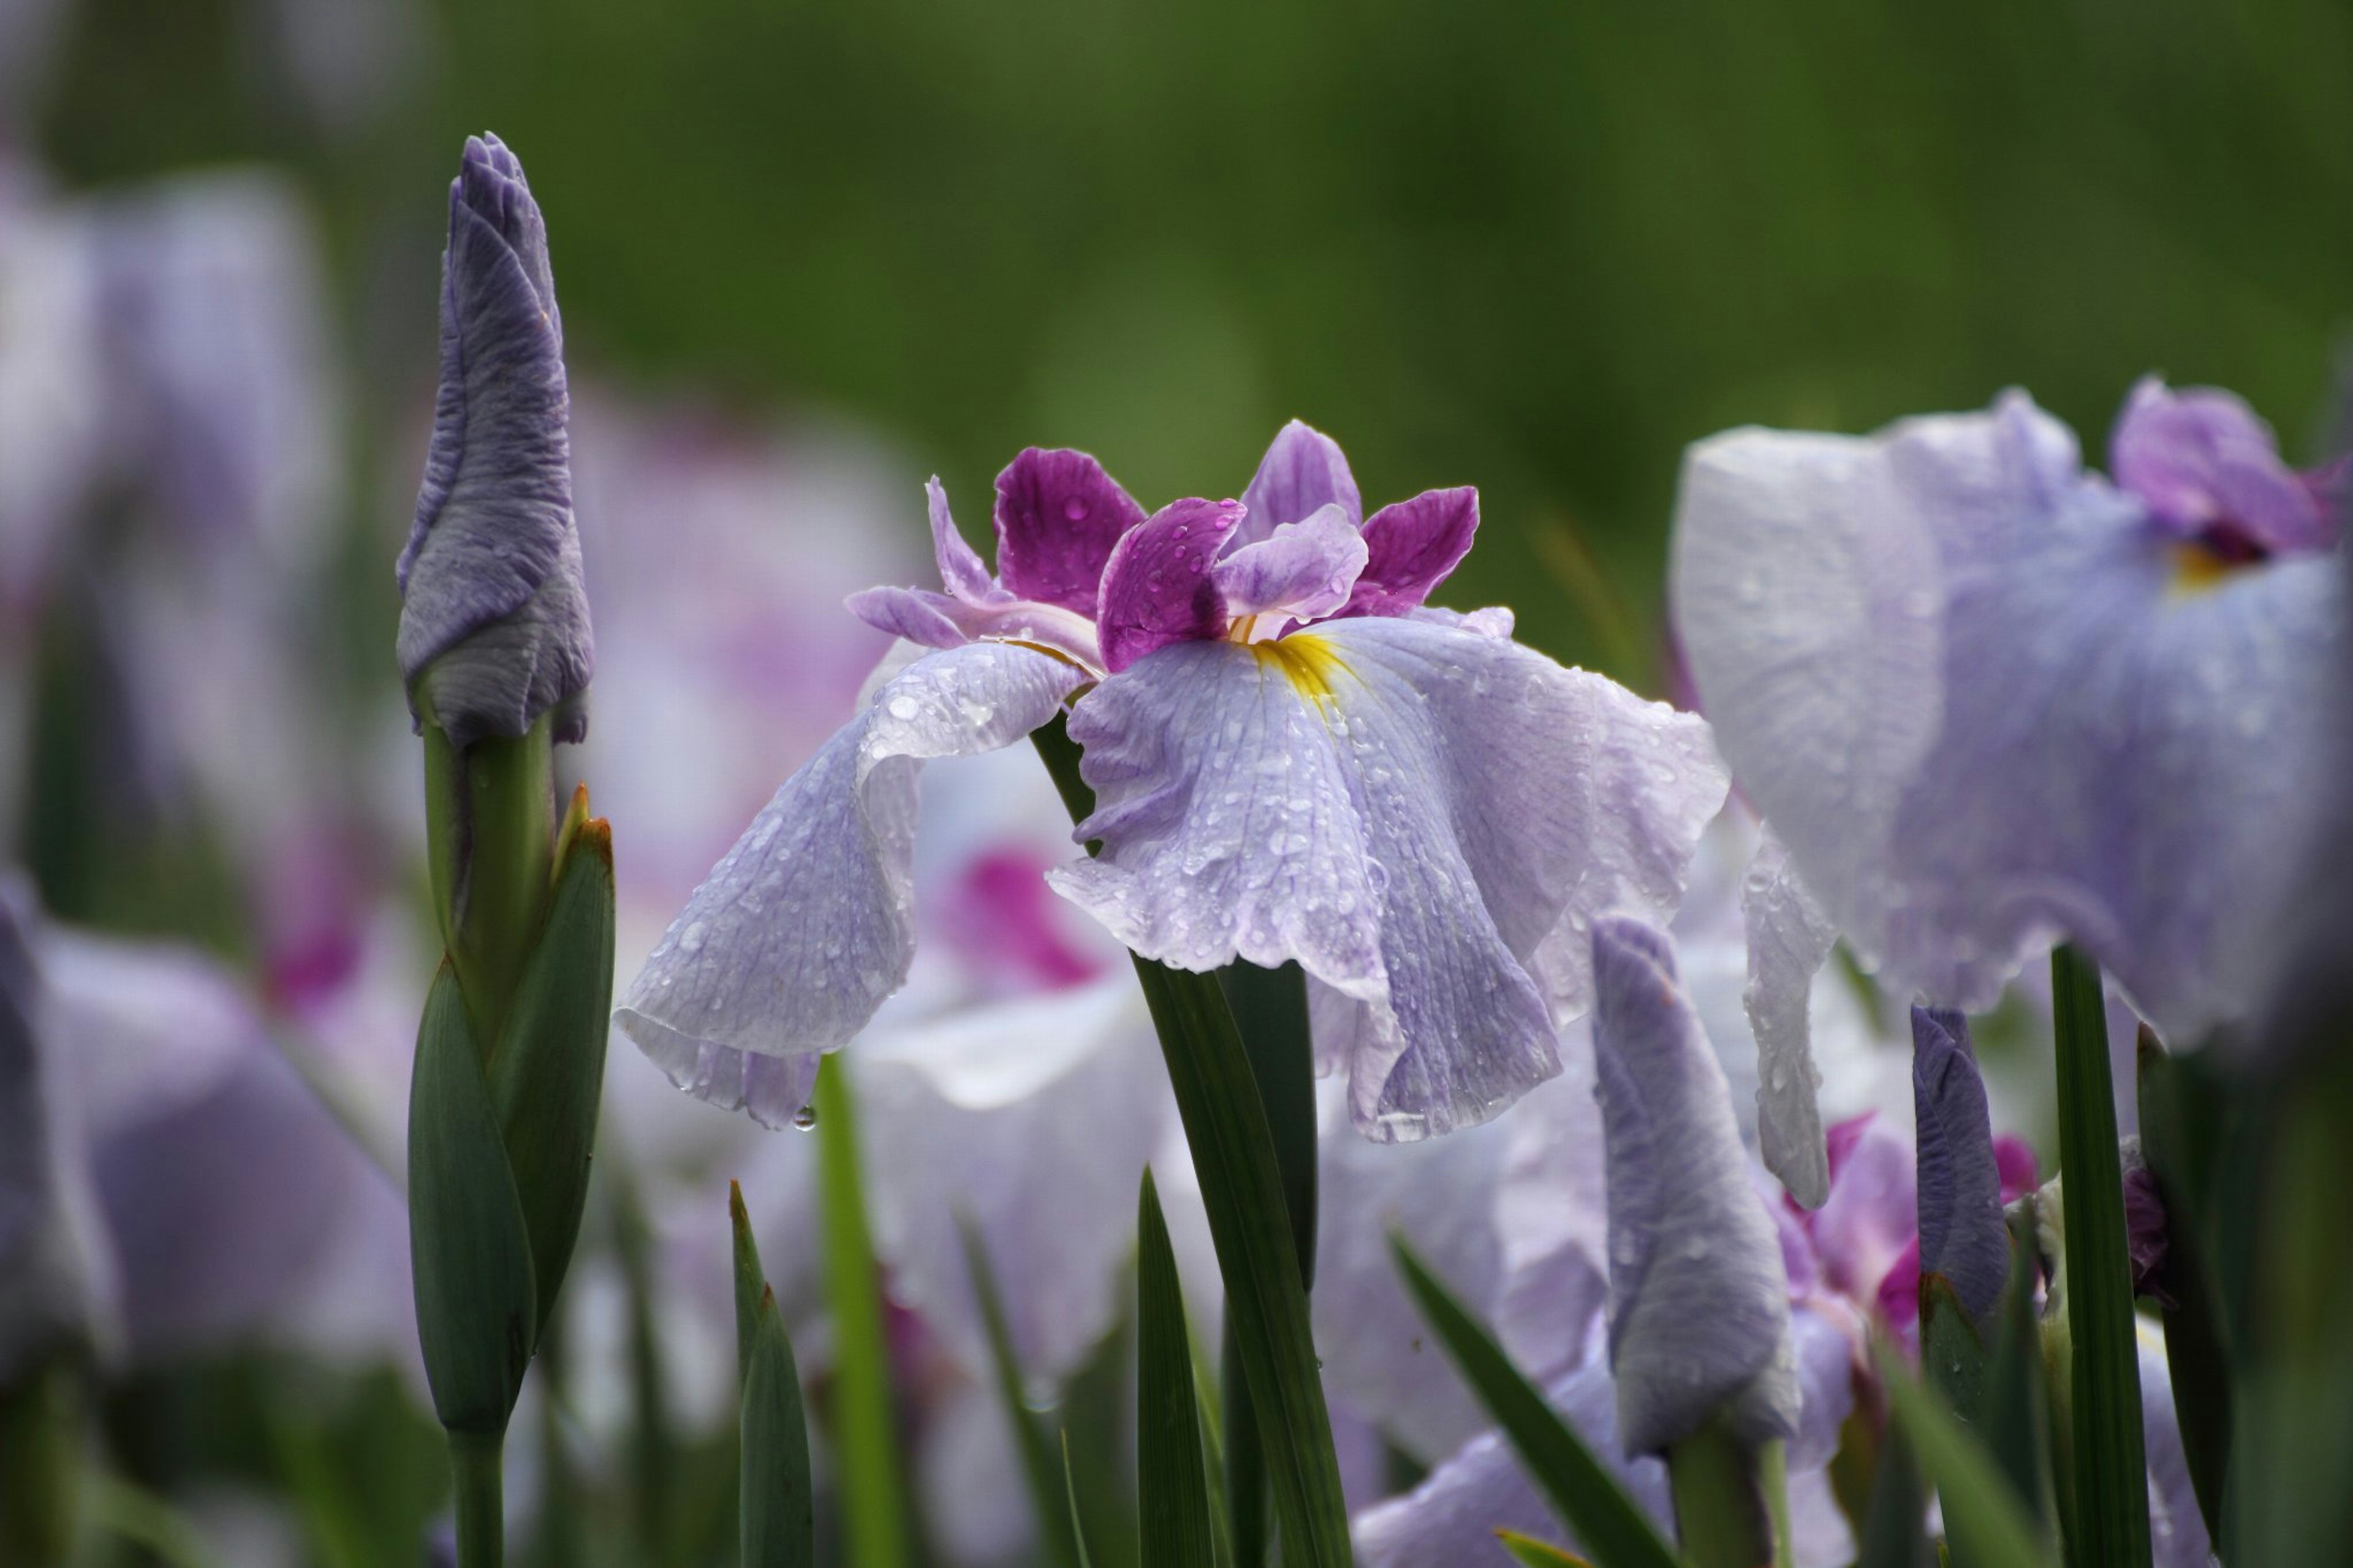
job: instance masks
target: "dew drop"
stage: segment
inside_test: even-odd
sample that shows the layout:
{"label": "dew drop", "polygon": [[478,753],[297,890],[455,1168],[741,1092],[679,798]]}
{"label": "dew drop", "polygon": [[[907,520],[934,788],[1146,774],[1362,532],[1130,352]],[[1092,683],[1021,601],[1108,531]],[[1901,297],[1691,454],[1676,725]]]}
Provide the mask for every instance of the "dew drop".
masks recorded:
{"label": "dew drop", "polygon": [[1073,496],[1065,500],[1062,510],[1067,520],[1075,523],[1082,521],[1087,517],[1089,509],[1085,500]]}
{"label": "dew drop", "polygon": [[795,1130],[805,1132],[814,1131],[818,1125],[818,1115],[814,1104],[805,1104],[794,1113],[791,1121]]}
{"label": "dew drop", "polygon": [[913,721],[918,713],[918,705],[913,698],[902,695],[892,699],[888,705],[889,710],[893,717],[902,721]]}

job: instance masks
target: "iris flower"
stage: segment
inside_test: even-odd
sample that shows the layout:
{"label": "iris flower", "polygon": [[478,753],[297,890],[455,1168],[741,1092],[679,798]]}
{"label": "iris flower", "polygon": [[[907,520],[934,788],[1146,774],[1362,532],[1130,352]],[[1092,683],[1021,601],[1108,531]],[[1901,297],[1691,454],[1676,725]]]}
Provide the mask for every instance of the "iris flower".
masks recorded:
{"label": "iris flower", "polygon": [[2296,473],[2279,458],[2271,430],[2234,396],[2211,389],[2175,393],[2152,379],[2137,387],[2114,434],[2110,479],[2084,469],[2073,434],[2014,390],[1982,413],[1908,419],[1866,437],[1736,429],[1695,446],[1684,465],[1672,565],[1673,618],[1701,701],[1727,762],[1787,854],[1758,870],[1751,952],[1775,958],[1755,976],[1767,1089],[1767,1162],[1805,1202],[1824,1185],[1803,1022],[1802,979],[1841,934],[1894,991],[1981,1012],[2026,958],[2062,937],[2087,948],[2160,1033],[2186,1041],[2247,1016],[2261,982],[2264,945],[2300,853],[2299,823],[2326,764],[2319,712],[2346,616],[2332,497],[2346,470]]}
{"label": "iris flower", "polygon": [[1065,710],[1098,808],[1073,837],[1102,843],[1099,857],[1052,869],[1048,880],[1138,954],[1191,971],[1297,960],[1308,974],[1321,1054],[1347,1073],[1354,1122],[1377,1140],[1409,1140],[1484,1121],[1559,1069],[1554,1025],[1587,1005],[1591,976],[1584,933],[1605,910],[1671,910],[1696,838],[1726,789],[1703,723],[1512,642],[1505,611],[1455,616],[1423,604],[1469,549],[1478,519],[1474,491],[1437,489],[1366,516],[1344,457],[1330,439],[1296,422],[1280,433],[1241,500],[1180,500],[1149,515],[1083,453],[1026,450],[997,480],[997,573],[992,577],[956,531],[936,481],[930,510],[943,590],[879,589],[851,601],[856,613],[911,645],[885,664],[859,715],[783,786],[688,903],[618,1009],[618,1023],[683,1089],[777,1125],[805,1100],[819,1055],[853,1037],[907,974],[917,762],[1010,745]]}

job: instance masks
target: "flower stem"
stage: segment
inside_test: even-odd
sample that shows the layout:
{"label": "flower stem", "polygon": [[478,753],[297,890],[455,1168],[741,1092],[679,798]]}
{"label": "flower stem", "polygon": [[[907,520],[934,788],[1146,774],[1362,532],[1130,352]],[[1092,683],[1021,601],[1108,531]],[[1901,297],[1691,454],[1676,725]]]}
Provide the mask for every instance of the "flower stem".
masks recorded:
{"label": "flower stem", "polygon": [[852,1098],[839,1062],[827,1061],[820,1069],[815,1089],[828,1284],[834,1315],[837,1346],[836,1455],[843,1497],[849,1559],[864,1568],[902,1568],[912,1558],[908,1506],[899,1470],[895,1404],[890,1373],[888,1341],[866,1206]]}
{"label": "flower stem", "polygon": [[1666,1459],[1683,1557],[1695,1568],[1755,1568],[1776,1561],[1774,1521],[1760,1480],[1766,1470],[1761,1451],[1749,1448],[1719,1423],[1713,1423],[1667,1450]]}
{"label": "flower stem", "polygon": [[455,1499],[457,1568],[501,1568],[503,1554],[502,1460],[503,1435],[452,1432],[448,1436]]}
{"label": "flower stem", "polygon": [[525,963],[534,945],[550,899],[555,822],[550,728],[544,717],[520,739],[487,738],[459,751],[433,723],[425,727],[429,862],[435,904],[445,944],[457,968],[478,1047],[488,1059]]}

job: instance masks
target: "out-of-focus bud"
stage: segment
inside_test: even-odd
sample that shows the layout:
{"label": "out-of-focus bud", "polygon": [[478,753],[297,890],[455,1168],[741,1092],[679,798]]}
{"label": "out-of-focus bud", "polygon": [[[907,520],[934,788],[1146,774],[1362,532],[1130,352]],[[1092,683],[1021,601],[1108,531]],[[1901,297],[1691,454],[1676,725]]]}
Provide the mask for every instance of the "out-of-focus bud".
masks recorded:
{"label": "out-of-focus bud", "polygon": [[397,650],[414,718],[439,726],[459,749],[488,737],[520,737],[551,711],[555,741],[578,741],[586,732],[585,693],[593,671],[594,653],[579,541],[572,511],[566,379],[544,226],[517,159],[496,137],[469,138],[460,175],[453,184],[441,301],[439,379],[433,435],[410,537],[396,568],[403,601]]}

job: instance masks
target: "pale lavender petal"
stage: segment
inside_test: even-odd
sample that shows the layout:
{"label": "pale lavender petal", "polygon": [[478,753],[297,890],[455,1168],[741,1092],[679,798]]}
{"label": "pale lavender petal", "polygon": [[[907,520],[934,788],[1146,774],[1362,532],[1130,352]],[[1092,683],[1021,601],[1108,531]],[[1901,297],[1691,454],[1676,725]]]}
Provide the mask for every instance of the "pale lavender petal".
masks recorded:
{"label": "pale lavender petal", "polygon": [[1787,850],[1769,828],[1762,835],[1741,890],[1741,913],[1746,942],[1747,979],[1742,1000],[1757,1046],[1759,1157],[1799,1205],[1818,1208],[1829,1193],[1829,1174],[1818,1096],[1821,1077],[1811,1052],[1810,1005],[1812,981],[1834,946],[1838,932],[1788,861]]}
{"label": "pale lavender petal", "polygon": [[2162,1333],[2142,1320],[2135,1320],[2150,1510],[2152,1553],[2155,1568],[2208,1568],[2213,1561],[2211,1545],[2189,1470]]}
{"label": "pale lavender petal", "polygon": [[1982,1322],[1999,1300],[2009,1271],[2010,1257],[1986,1089],[1971,1047],[1966,1017],[1957,1011],[1914,1006],[1911,1013],[1915,1045],[1913,1063],[1917,1181],[1918,1265],[1922,1276],[1940,1276],[1951,1285],[1965,1311]]}
{"label": "pale lavender petal", "polygon": [[1040,1388],[1053,1389],[1095,1349],[1119,1312],[1122,1269],[1134,1248],[1135,1187],[1175,1110],[1148,1014],[1133,973],[1124,968],[1083,987],[972,1007],[871,1031],[853,1054],[867,1142],[884,1152],[869,1172],[878,1253],[892,1268],[894,1298],[914,1310],[976,1381],[994,1375],[988,1341],[966,1267],[959,1215],[976,1227],[1003,1296],[1019,1365]]}
{"label": "pale lavender petal", "polygon": [[2179,546],[2134,499],[2082,470],[2068,431],[2012,393],[1988,414],[1911,420],[1869,438],[1733,432],[1695,447],[1686,466],[1673,565],[1675,617],[1719,744],[1829,915],[1887,984],[1967,1009],[1989,1006],[2023,960],[2062,932],[2085,946],[2168,1037],[2191,1039],[2247,1010],[2263,970],[2264,935],[2295,869],[2300,823],[2326,763],[2316,724],[2345,619],[2341,574],[2327,557],[2284,557],[2208,575],[2183,572]]}
{"label": "pale lavender petal", "polygon": [[[1052,880],[1134,950],[1182,968],[1207,972],[1240,956],[1269,966],[1295,958],[1329,994],[1315,997],[1321,1054],[1343,1037],[1356,1125],[1384,1141],[1423,1137],[1489,1119],[1558,1068],[1546,1000],[1528,967],[1539,947],[1610,908],[1672,903],[1693,844],[1725,788],[1699,725],[1507,641],[1419,619],[1356,618],[1247,647],[1221,641],[1175,646],[1103,683],[1079,703],[1071,722],[1099,809],[1080,835],[1106,841],[1100,858],[1054,872]],[[1559,966],[1562,994],[1588,991],[1588,958]]]}
{"label": "pale lavender petal", "polygon": [[1120,538],[1145,521],[1145,510],[1085,452],[1027,448],[997,477],[995,522],[998,542],[998,574],[1006,589],[1016,596],[1055,605],[1084,616],[1095,615],[1106,566]]}
{"label": "pale lavender petal", "polygon": [[1346,605],[1366,558],[1366,541],[1336,504],[1327,504],[1299,522],[1281,524],[1260,542],[1237,548],[1212,567],[1213,579],[1231,617],[1268,615],[1305,622],[1329,616]]}
{"label": "pale lavender petal", "polygon": [[1103,574],[1097,628],[1104,668],[1115,674],[1157,648],[1179,642],[1219,637],[1229,622],[1209,567],[1243,519],[1241,503],[1189,499],[1172,502],[1119,540]]}
{"label": "pale lavender petal", "polygon": [[1233,549],[1264,539],[1280,524],[1303,521],[1326,504],[1337,504],[1350,524],[1361,525],[1364,516],[1360,494],[1340,447],[1333,439],[1295,418],[1284,426],[1269,447],[1242,498],[1248,513],[1234,541]]}
{"label": "pale lavender petal", "polygon": [[1623,1445],[1628,1455],[1662,1452],[1722,1414],[1736,1435],[1750,1444],[1796,1436],[1801,1408],[1786,1278],[1773,1221],[1752,1187],[1725,1079],[1678,983],[1671,941],[1663,932],[1637,920],[1609,917],[1593,928],[1596,998],[1593,1032],[1607,1147],[1610,1266],[1609,1344]]}
{"label": "pale lavender petal", "polygon": [[1436,606],[1423,605],[1407,612],[1410,618],[1452,626],[1495,637],[1509,638],[1515,629],[1515,615],[1506,606],[1489,606],[1469,612],[1457,612]]}
{"label": "pale lavender petal", "polygon": [[1068,660],[1029,647],[982,642],[923,656],[881,686],[865,710],[783,786],[695,893],[651,954],[615,1015],[619,1026],[685,1090],[728,1108],[746,1107],[765,1125],[783,1125],[805,1101],[819,1054],[849,1040],[905,978],[913,946],[910,910],[916,765],[921,759],[992,750],[1018,742],[1051,717],[1086,674]]}
{"label": "pale lavender petal", "polygon": [[[1358,1562],[1365,1568],[1430,1568],[1434,1564],[1474,1564],[1508,1562],[1494,1534],[1506,1528],[1572,1549],[1576,1540],[1524,1471],[1511,1446],[1500,1432],[1489,1431],[1473,1439],[1410,1492],[1358,1513],[1351,1526]],[[1672,1539],[1672,1516],[1665,1465],[1653,1458],[1621,1458],[1616,1395],[1607,1367],[1599,1358],[1549,1386],[1546,1396],[1657,1525]]]}
{"label": "pale lavender petal", "polygon": [[397,648],[415,717],[438,722],[460,747],[486,736],[519,736],[552,710],[559,741],[585,735],[584,695],[593,671],[594,653],[569,477],[568,396],[544,226],[518,163],[496,138],[469,138],[460,176],[451,186],[449,243],[444,260],[440,374],[433,437],[411,533],[397,567],[403,603]]}
{"label": "pale lavender petal", "polygon": [[1479,521],[1477,490],[1470,486],[1430,490],[1411,500],[1383,508],[1366,521],[1362,530],[1369,555],[1346,606],[1346,614],[1400,616],[1422,605],[1430,592],[1452,572],[1472,547]]}
{"label": "pale lavender petal", "polygon": [[[944,485],[935,475],[926,484],[927,509],[936,562],[946,594],[966,605],[980,605],[1015,597],[991,579],[985,565],[955,525]],[[1074,607],[1090,614],[1093,605],[1090,603]]]}
{"label": "pale lavender petal", "polygon": [[871,626],[926,647],[947,648],[982,640],[1018,642],[1054,651],[1092,671],[1102,667],[1093,625],[1087,617],[1058,606],[997,594],[983,603],[974,604],[948,595],[903,587],[877,587],[851,595],[846,602],[852,614]]}
{"label": "pale lavender petal", "polygon": [[[1608,1219],[1604,1146],[1590,1045],[1563,1035],[1564,1070],[1559,1077],[1530,1091],[1502,1123],[1510,1130],[1506,1155],[1493,1208],[1502,1244],[1502,1281],[1493,1314],[1494,1332],[1517,1366],[1540,1382],[1577,1363],[1607,1300]],[[1583,1035],[1582,1021],[1571,1029]]]}
{"label": "pale lavender petal", "polygon": [[2323,550],[2334,541],[2337,523],[2306,480],[2281,459],[2274,432],[2239,396],[2225,390],[2204,387],[2174,392],[2154,375],[2137,384],[2113,433],[2110,465],[2118,486],[2138,497],[2166,527],[2185,538],[2219,533],[2224,548],[2248,543],[2271,552]]}
{"label": "pale lavender petal", "polygon": [[1853,1411],[1855,1379],[1864,1356],[1864,1331],[1860,1320],[1837,1311],[1834,1304],[1799,1306],[1791,1310],[1791,1327],[1802,1410],[1786,1458],[1791,1472],[1820,1468],[1830,1463],[1839,1451],[1843,1426]]}
{"label": "pale lavender petal", "polygon": [[928,648],[951,648],[974,640],[958,622],[959,613],[967,613],[971,607],[946,595],[926,590],[892,586],[864,589],[849,596],[846,603],[852,614],[871,627]]}

